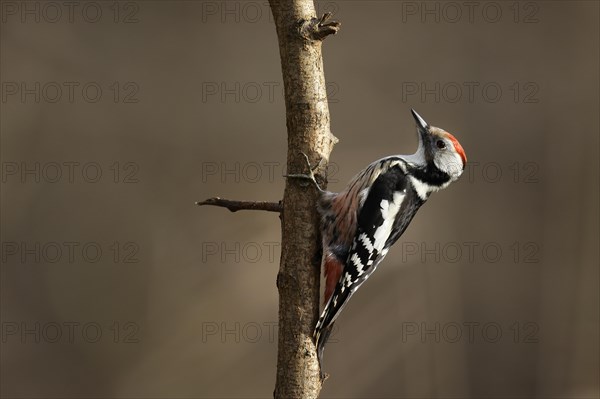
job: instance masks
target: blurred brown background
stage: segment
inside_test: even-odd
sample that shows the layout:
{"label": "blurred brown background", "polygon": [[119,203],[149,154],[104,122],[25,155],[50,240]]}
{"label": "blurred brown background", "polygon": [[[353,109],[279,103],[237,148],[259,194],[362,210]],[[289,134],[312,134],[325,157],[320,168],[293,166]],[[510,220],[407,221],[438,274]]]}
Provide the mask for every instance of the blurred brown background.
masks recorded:
{"label": "blurred brown background", "polygon": [[[1,270],[1,393],[3,397],[236,398],[270,397],[275,383],[277,295],[275,281],[279,257],[279,221],[276,215],[194,207],[194,201],[216,195],[240,199],[275,200],[282,198],[286,135],[278,47],[268,5],[263,1],[235,1],[39,2],[2,1],[1,54],[2,265]],[[599,395],[598,292],[599,4],[594,1],[477,2],[467,3],[381,1],[319,1],[318,12],[332,11],[344,25],[339,35],[327,39],[323,47],[333,132],[341,140],[333,151],[330,189],[339,190],[360,168],[385,155],[412,153],[416,147],[415,127],[408,109],[415,107],[429,122],[456,134],[468,154],[469,167],[459,182],[432,197],[377,272],[349,304],[326,351],[325,370],[331,374],[321,396],[335,398],[595,398]]]}

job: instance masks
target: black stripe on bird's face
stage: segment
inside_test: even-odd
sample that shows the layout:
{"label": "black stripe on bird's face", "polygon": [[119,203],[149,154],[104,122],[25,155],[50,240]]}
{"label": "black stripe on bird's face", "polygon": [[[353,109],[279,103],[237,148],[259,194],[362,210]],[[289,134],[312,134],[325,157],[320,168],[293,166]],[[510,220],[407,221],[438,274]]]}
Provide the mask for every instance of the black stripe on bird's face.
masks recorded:
{"label": "black stripe on bird's face", "polygon": [[411,174],[420,181],[428,185],[436,187],[440,187],[450,182],[451,178],[448,174],[442,171],[434,164],[433,160],[427,162],[426,166],[419,166],[411,168],[410,169]]}

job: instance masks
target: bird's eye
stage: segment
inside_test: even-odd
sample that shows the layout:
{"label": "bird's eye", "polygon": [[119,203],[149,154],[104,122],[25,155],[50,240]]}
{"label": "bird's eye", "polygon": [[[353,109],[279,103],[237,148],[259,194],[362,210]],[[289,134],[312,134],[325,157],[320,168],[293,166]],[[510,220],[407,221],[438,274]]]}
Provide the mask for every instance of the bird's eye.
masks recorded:
{"label": "bird's eye", "polygon": [[446,144],[443,140],[439,140],[436,142],[437,148],[442,149],[446,148]]}

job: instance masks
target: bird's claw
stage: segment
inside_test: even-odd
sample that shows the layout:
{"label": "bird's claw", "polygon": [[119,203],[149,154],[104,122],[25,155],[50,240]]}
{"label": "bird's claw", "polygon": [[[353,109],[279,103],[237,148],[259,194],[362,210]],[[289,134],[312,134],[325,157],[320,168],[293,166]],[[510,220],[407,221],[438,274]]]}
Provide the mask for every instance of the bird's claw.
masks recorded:
{"label": "bird's claw", "polygon": [[303,152],[299,152],[304,157],[307,164],[309,173],[307,174],[285,174],[282,176],[286,177],[297,178],[309,180],[313,182],[316,187],[320,192],[325,192],[320,186],[316,180],[314,175],[314,171],[322,165],[324,159],[322,158],[317,166],[313,167],[311,165],[308,156]]}

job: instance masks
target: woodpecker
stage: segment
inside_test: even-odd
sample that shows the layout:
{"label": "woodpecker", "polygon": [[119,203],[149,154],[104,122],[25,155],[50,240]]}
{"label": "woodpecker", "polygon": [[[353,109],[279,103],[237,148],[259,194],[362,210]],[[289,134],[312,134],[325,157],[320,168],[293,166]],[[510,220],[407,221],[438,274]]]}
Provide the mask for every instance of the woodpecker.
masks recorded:
{"label": "woodpecker", "polygon": [[[396,155],[385,157],[370,164],[353,178],[342,192],[336,193],[321,190],[318,208],[321,219],[321,230],[323,241],[323,257],[325,280],[324,309],[313,332],[319,361],[322,370],[323,350],[336,320],[354,293],[371,275],[387,254],[389,249],[403,233],[420,207],[425,203],[431,193],[447,187],[452,182],[457,180],[464,170],[467,160],[462,146],[453,135],[439,128],[431,126],[415,111],[411,111],[416,122],[419,142],[417,152],[411,155]],[[311,173],[310,179],[315,181]]]}

